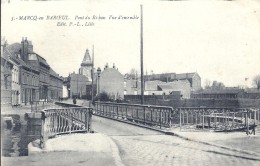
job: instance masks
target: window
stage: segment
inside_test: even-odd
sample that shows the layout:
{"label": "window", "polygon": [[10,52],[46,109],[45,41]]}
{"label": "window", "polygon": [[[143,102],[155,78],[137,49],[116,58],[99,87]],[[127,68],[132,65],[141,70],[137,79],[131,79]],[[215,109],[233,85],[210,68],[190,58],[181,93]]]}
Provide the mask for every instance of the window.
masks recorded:
{"label": "window", "polygon": [[28,56],[28,60],[37,60],[36,54],[29,54]]}

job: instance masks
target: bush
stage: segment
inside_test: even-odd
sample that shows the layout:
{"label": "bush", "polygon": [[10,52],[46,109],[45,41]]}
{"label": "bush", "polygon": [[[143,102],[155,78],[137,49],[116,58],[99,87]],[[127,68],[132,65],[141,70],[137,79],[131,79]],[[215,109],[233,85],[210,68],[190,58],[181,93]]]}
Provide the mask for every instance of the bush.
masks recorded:
{"label": "bush", "polygon": [[111,101],[110,97],[109,96],[106,92],[101,92],[101,93],[97,95],[94,99],[94,101]]}

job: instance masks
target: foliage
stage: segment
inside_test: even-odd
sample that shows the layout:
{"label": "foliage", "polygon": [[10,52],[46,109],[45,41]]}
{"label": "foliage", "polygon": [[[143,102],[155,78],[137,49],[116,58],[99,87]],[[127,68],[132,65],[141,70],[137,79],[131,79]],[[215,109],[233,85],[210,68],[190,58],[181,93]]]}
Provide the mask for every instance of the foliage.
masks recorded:
{"label": "foliage", "polygon": [[260,89],[260,74],[256,75],[253,79],[253,86],[255,86],[259,91]]}
{"label": "foliage", "polygon": [[225,86],[222,82],[214,81],[213,81],[211,85],[211,81],[207,80],[205,82],[205,89],[220,90],[225,88]]}

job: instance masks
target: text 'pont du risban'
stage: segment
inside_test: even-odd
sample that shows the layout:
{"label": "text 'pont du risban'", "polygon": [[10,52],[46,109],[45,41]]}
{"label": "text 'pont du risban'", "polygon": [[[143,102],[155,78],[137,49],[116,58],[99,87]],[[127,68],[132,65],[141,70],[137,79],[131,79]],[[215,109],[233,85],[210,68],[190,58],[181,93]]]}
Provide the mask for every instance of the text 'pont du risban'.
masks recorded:
{"label": "text 'pont du risban'", "polygon": [[75,20],[107,20],[105,19],[114,20],[135,20],[140,18],[136,15],[127,16],[121,15],[115,16],[117,15],[112,15],[104,16],[100,15],[84,16],[80,16],[76,15],[75,18]]}

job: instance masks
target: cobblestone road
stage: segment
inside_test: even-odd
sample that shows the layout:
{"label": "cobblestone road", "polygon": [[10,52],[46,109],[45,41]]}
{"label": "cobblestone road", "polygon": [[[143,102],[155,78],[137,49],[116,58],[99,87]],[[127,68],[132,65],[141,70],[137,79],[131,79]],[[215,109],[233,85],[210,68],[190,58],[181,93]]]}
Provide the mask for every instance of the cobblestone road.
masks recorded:
{"label": "cobblestone road", "polygon": [[198,143],[181,139],[177,137],[172,136],[164,135],[158,132],[149,130],[103,118],[101,118],[94,116],[93,121],[93,127],[95,131],[103,133],[109,135],[115,142],[119,148],[121,158],[125,165],[133,166],[138,165],[198,165],[228,165],[226,166],[235,165],[253,165],[257,166],[260,165],[260,157],[224,149],[208,145]]}

